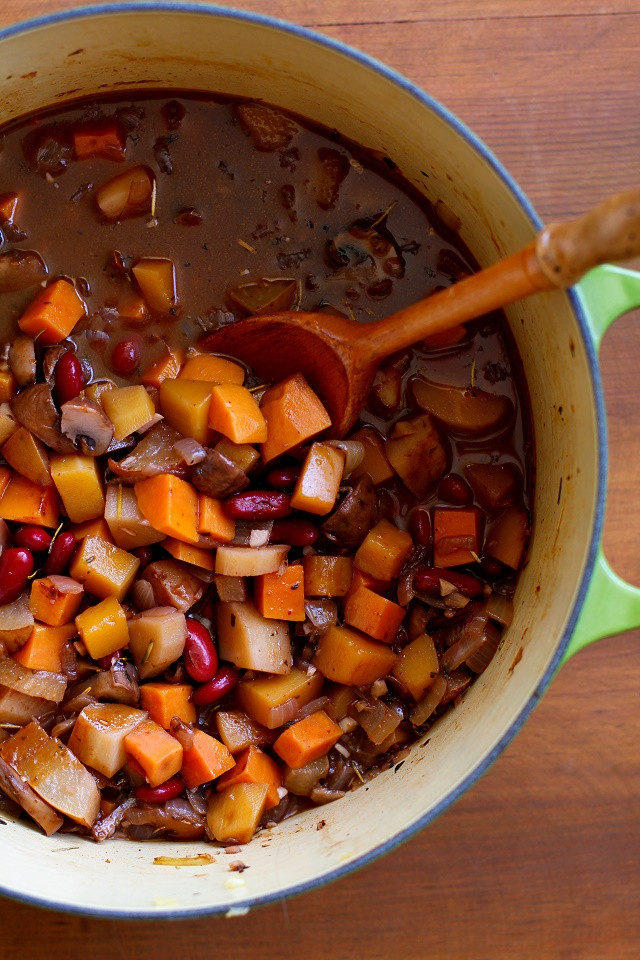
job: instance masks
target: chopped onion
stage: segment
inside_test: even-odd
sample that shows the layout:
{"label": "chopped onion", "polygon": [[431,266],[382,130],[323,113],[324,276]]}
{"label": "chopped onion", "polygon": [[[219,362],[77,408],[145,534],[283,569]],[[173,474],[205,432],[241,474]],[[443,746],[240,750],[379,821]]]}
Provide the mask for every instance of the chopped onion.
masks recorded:
{"label": "chopped onion", "polygon": [[330,698],[326,696],[321,696],[311,701],[300,708],[295,716],[295,720],[297,721],[311,715],[316,712],[325,708],[330,703]]}
{"label": "chopped onion", "polygon": [[364,446],[360,441],[350,440],[331,440],[326,443],[343,451],[345,455],[345,462],[343,470],[343,477],[348,477],[362,462],[364,458]]}
{"label": "chopped onion", "polygon": [[484,671],[493,657],[501,641],[501,633],[493,624],[489,623],[487,627],[485,640],[481,646],[470,656],[466,660],[467,667],[475,673],[480,674]]}
{"label": "chopped onion", "polygon": [[163,414],[155,413],[151,419],[141,426],[137,428],[136,433],[141,434],[145,433],[164,419]]}
{"label": "chopped onion", "polygon": [[443,698],[447,691],[447,681],[440,673],[434,680],[420,701],[414,707],[410,715],[410,722],[416,726],[421,726],[433,713]]}
{"label": "chopped onion", "polygon": [[335,601],[329,600],[307,600],[305,603],[305,614],[313,626],[317,630],[325,630],[329,627],[337,624],[338,614],[337,605]]}
{"label": "chopped onion", "polygon": [[202,461],[206,458],[206,450],[202,445],[192,438],[184,438],[174,443],[173,448],[182,458],[187,465],[191,466]]}
{"label": "chopped onion", "polygon": [[513,599],[497,593],[492,593],[489,597],[486,604],[486,611],[489,617],[506,627],[511,624],[514,616],[514,606]]}
{"label": "chopped onion", "polygon": [[397,601],[400,606],[406,607],[416,594],[413,586],[414,576],[414,570],[410,569],[402,578],[398,583],[397,592]]}
{"label": "chopped onion", "polygon": [[271,530],[262,528],[263,529],[253,528],[249,535],[249,547],[258,547],[265,546],[269,541]]}
{"label": "chopped onion", "polygon": [[207,865],[215,862],[215,858],[211,854],[205,853],[201,853],[182,857],[173,857],[163,856],[155,857],[153,861],[154,865],[163,865],[176,867],[187,866],[198,866]]}
{"label": "chopped onion", "polygon": [[11,658],[0,659],[0,685],[32,697],[38,697],[50,701],[59,703],[63,699],[67,686],[67,679],[63,674],[54,672],[39,670],[32,670],[19,664]]}
{"label": "chopped onion", "polygon": [[275,729],[289,722],[295,718],[299,710],[299,705],[296,697],[291,697],[283,703],[271,708],[270,712],[269,725],[271,729]]}
{"label": "chopped onion", "polygon": [[273,521],[237,521],[235,528],[235,535],[232,541],[232,545],[237,546],[255,546],[251,541],[252,536],[255,536],[255,531],[264,531],[268,534],[264,544],[268,543],[273,525]]}

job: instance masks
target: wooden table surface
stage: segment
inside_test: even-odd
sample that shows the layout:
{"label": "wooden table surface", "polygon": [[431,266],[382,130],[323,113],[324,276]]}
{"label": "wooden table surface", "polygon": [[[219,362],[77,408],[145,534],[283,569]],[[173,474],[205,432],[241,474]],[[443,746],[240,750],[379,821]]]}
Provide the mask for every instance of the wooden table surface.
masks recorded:
{"label": "wooden table surface", "polygon": [[[635,631],[590,647],[564,666],[527,725],[478,785],[437,821],[392,854],[337,883],[240,919],[127,923],[66,916],[0,900],[0,959],[11,960],[141,957],[177,960],[214,956],[268,960],[292,955],[309,960],[324,958],[423,958],[452,960],[638,959],[640,948],[640,631]],[[640,0],[402,0],[255,0],[235,6],[279,16],[314,28],[360,48],[403,72],[459,115],[495,150],[546,220],[575,215],[605,195],[638,182],[640,146]],[[606,337],[601,357],[609,419],[611,462],[605,548],[615,569],[628,580],[640,585],[639,520],[635,509],[640,448],[639,314],[622,319]],[[63,0],[5,0],[0,6],[0,26],[77,4]]]}

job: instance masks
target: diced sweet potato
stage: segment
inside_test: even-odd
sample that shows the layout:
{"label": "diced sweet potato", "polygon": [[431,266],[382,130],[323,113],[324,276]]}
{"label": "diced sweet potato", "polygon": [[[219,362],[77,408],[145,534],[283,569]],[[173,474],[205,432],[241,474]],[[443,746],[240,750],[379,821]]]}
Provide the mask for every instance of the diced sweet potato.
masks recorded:
{"label": "diced sweet potato", "polygon": [[147,718],[146,712],[126,705],[109,703],[95,703],[85,707],[78,716],[68,743],[69,748],[83,763],[109,778],[114,776],[126,764],[125,737]]}
{"label": "diced sweet potato", "polygon": [[493,511],[509,504],[513,499],[515,492],[523,481],[519,478],[517,468],[511,464],[483,463],[469,463],[464,466],[464,473],[472,488],[475,495],[482,506]]}
{"label": "diced sweet potato", "polygon": [[241,783],[228,787],[222,793],[212,793],[208,801],[207,814],[207,823],[211,833],[217,841],[225,843],[234,842],[241,844],[248,843],[254,834],[264,812],[268,790],[268,784]]}
{"label": "diced sweet potato", "polygon": [[276,385],[265,392],[261,402],[261,409],[267,424],[267,440],[262,445],[261,449],[263,461],[267,462],[307,441],[329,427],[331,423],[330,417],[320,400],[301,374],[296,374]]}
{"label": "diced sweet potato", "polygon": [[157,786],[176,775],[181,770],[183,755],[183,748],[177,740],[152,720],[146,719],[137,724],[124,738],[125,753],[134,760],[142,769],[147,782],[153,787]]}
{"label": "diced sweet potato", "polygon": [[112,596],[108,596],[98,604],[87,608],[75,618],[75,624],[79,635],[90,656],[96,660],[109,655],[120,649],[128,646],[129,636],[126,615],[120,603]]}
{"label": "diced sweet potato", "polygon": [[[270,730],[275,729],[294,716],[299,709],[319,696],[323,685],[323,676],[317,671],[311,674],[294,666],[287,676],[258,677],[240,680],[237,690],[237,702],[253,720]],[[292,709],[285,717],[282,711],[290,705]]]}
{"label": "diced sweet potato", "polygon": [[177,539],[197,545],[199,541],[199,535],[197,530],[198,514],[198,499],[197,492],[191,484],[172,474],[161,474],[135,484],[135,492],[140,510],[155,529]]}
{"label": "diced sweet potato", "polygon": [[100,516],[104,513],[105,502],[103,485],[96,458],[90,456],[56,455],[51,457],[51,476],[70,520],[74,523],[80,523]]}
{"label": "diced sweet potato", "polygon": [[8,369],[0,367],[0,403],[8,402],[15,394],[18,386],[17,382],[12,372]]}
{"label": "diced sweet potato", "polygon": [[325,443],[313,443],[305,460],[291,498],[291,506],[295,509],[303,510],[316,515],[325,515],[331,512],[336,502],[344,468],[345,458],[344,452],[338,448]]}
{"label": "diced sweet potato", "polygon": [[190,724],[196,722],[196,710],[191,698],[194,688],[189,684],[172,684],[157,682],[144,683],[140,688],[141,705],[148,713],[150,718],[165,729],[169,730],[172,718],[177,717],[185,723]]}
{"label": "diced sweet potato", "polygon": [[129,553],[98,537],[86,537],[76,552],[70,566],[70,575],[82,584],[87,591],[100,598],[113,597],[119,601],[123,599],[132,584],[140,565],[140,560]]}
{"label": "diced sweet potato", "polygon": [[117,483],[108,483],[106,489],[106,495],[104,515],[111,536],[117,546],[125,550],[132,550],[139,547],[146,546],[159,542],[165,538],[165,534],[153,528],[140,509],[134,489],[123,484]]}
{"label": "diced sweet potato", "polygon": [[0,685],[0,723],[21,726],[28,723],[34,719],[41,719],[54,714],[56,708],[54,703],[44,698],[30,695]]}
{"label": "diced sweet potato", "polygon": [[9,465],[20,474],[39,486],[50,486],[52,483],[50,462],[49,455],[43,443],[24,427],[19,426],[4,443],[1,450],[2,455]]}
{"label": "diced sweet potato", "polygon": [[349,592],[353,574],[353,563],[351,557],[341,557],[317,555],[304,556],[303,562],[304,572],[304,586],[305,596],[312,597],[343,597]]}
{"label": "diced sweet potato", "polygon": [[343,731],[335,722],[331,720],[323,710],[319,710],[291,725],[278,737],[273,746],[274,751],[281,757],[288,766],[294,769],[300,768],[326,754],[343,735]]}
{"label": "diced sweet potato", "polygon": [[199,492],[198,497],[199,510],[198,532],[212,537],[220,543],[229,543],[235,537],[235,521],[227,516],[223,508],[222,501]]}
{"label": "diced sweet potato", "polygon": [[84,591],[82,585],[72,578],[58,575],[53,575],[48,577],[37,579],[32,582],[29,603],[29,607],[34,617],[43,623],[54,627],[71,623],[75,616],[82,602]]}
{"label": "diced sweet potato", "polygon": [[145,386],[150,387],[160,388],[161,383],[166,379],[175,379],[179,374],[183,362],[184,356],[183,352],[175,349],[167,349],[167,352],[160,358],[145,369],[141,376],[141,381]]}
{"label": "diced sweet potato", "polygon": [[416,701],[420,700],[427,689],[432,684],[439,673],[440,668],[434,642],[428,635],[422,634],[405,646],[399,655],[393,667],[393,673],[406,688]]}
{"label": "diced sweet potato", "polygon": [[196,730],[183,747],[183,757],[181,771],[181,775],[189,789],[193,789],[218,777],[222,774],[234,767],[235,761],[226,746],[201,730]]}
{"label": "diced sweet potato", "polygon": [[1,519],[51,528],[56,528],[59,521],[59,499],[54,486],[42,487],[25,478],[18,474],[12,474],[0,498],[0,515]]}
{"label": "diced sweet potato", "polygon": [[265,618],[292,621],[304,621],[305,617],[304,600],[304,578],[303,567],[298,564],[288,566],[281,572],[266,574],[256,578],[255,587],[255,602],[258,610]]}
{"label": "diced sweet potato", "polygon": [[242,603],[218,603],[216,609],[219,654],[221,659],[229,661],[239,667],[277,674],[288,674],[291,668],[291,648],[288,622],[264,618],[249,601]]}
{"label": "diced sweet potato", "polygon": [[101,402],[105,412],[114,427],[114,437],[117,442],[134,433],[151,421],[156,412],[152,399],[144,386],[140,384],[106,390],[101,396]]}
{"label": "diced sweet potato", "polygon": [[77,630],[74,623],[67,623],[57,626],[51,626],[36,622],[25,644],[13,656],[17,663],[36,671],[47,671],[55,673],[62,673],[61,653],[64,646],[72,639],[77,636]]}
{"label": "diced sweet potato", "polygon": [[240,783],[263,783],[269,785],[264,809],[271,809],[279,804],[280,798],[278,790],[282,785],[282,772],[277,763],[255,745],[251,745],[245,748],[236,758],[235,766],[220,777],[216,785],[216,790],[220,792],[230,786]]}
{"label": "diced sweet potato", "polygon": [[338,683],[353,686],[367,685],[385,676],[392,670],[396,657],[395,653],[387,646],[362,635],[346,627],[332,626],[321,634],[313,661],[314,666],[328,679]]}
{"label": "diced sweet potato", "polygon": [[435,508],[433,517],[434,564],[439,567],[453,567],[475,562],[481,552],[481,513],[475,508]]}
{"label": "diced sweet potato", "polygon": [[205,571],[213,572],[214,568],[214,555],[212,549],[206,549],[189,544],[183,542],[174,538],[166,538],[163,542],[163,548],[172,556],[176,559]]}
{"label": "diced sweet potato", "polygon": [[187,635],[186,619],[183,613],[170,606],[151,608],[129,619],[129,647],[136,663],[141,679],[157,676],[182,655]]}
{"label": "diced sweet potato", "polygon": [[82,123],[73,129],[73,140],[75,159],[82,160],[97,157],[108,160],[121,161],[125,160],[126,144],[126,137],[113,119]]}
{"label": "diced sweet potato", "polygon": [[192,438],[202,444],[207,444],[212,433],[209,424],[209,413],[212,384],[199,380],[174,379],[166,377],[160,384],[159,400],[161,413],[172,427],[185,437]]}
{"label": "diced sweet potato", "polygon": [[65,279],[57,279],[50,283],[35,296],[18,321],[19,328],[25,333],[38,338],[40,343],[46,345],[56,344],[68,337],[78,321],[86,314],[86,305],[77,292],[73,283]]}
{"label": "diced sweet potato", "polygon": [[389,644],[393,642],[406,613],[403,607],[383,597],[363,585],[346,599],[344,610],[344,622],[373,638]]}
{"label": "diced sweet potato", "polygon": [[447,468],[447,455],[438,433],[427,413],[411,419],[397,422],[390,437],[386,442],[385,453],[390,463],[407,488],[419,499],[423,499],[445,473]]}
{"label": "diced sweet potato", "polygon": [[386,520],[381,520],[367,535],[355,555],[354,562],[355,567],[379,580],[386,581],[397,578],[412,548],[413,543],[410,534],[397,528]]}
{"label": "diced sweet potato", "polygon": [[251,392],[247,388],[235,383],[223,383],[212,387],[208,423],[210,428],[222,434],[236,444],[264,443],[267,439],[267,427],[265,419]]}

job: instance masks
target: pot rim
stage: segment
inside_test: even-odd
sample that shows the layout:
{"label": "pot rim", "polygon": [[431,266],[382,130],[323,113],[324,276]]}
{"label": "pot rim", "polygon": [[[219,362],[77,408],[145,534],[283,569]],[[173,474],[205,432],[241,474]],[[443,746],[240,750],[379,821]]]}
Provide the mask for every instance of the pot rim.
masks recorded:
{"label": "pot rim", "polygon": [[[253,11],[240,10],[217,4],[193,2],[189,0],[129,0],[125,2],[92,4],[48,14],[16,23],[0,29],[0,41],[51,25],[102,15],[171,13],[217,17],[249,22],[281,31],[341,54],[380,75],[405,91],[451,126],[500,178],[524,211],[536,232],[544,226],[526,194],[482,139],[444,105],[398,71],[363,51],[304,26]],[[566,292],[580,329],[590,372],[597,418],[598,457],[597,470],[597,497],[589,546],[575,601],[565,629],[556,647],[554,655],[535,690],[492,750],[477,767],[434,807],[413,823],[378,846],[349,863],[334,869],[318,878],[300,883],[286,891],[286,897],[304,893],[349,874],[395,849],[434,820],[460,798],[489,768],[518,732],[540,699],[561,663],[583,606],[590,583],[602,535],[604,518],[608,462],[606,418],[602,386],[595,345],[584,304],[573,287]],[[282,893],[267,894],[235,903],[232,909],[224,906],[162,911],[97,909],[17,894],[0,882],[0,895],[44,908],[79,915],[125,919],[181,919],[218,915],[242,915],[252,908],[284,899]]]}

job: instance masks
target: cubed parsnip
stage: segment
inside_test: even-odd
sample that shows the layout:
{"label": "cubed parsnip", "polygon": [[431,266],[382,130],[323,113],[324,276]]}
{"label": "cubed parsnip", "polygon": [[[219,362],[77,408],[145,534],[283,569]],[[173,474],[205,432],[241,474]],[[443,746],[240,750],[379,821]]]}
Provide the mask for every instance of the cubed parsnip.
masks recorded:
{"label": "cubed parsnip", "polygon": [[303,558],[305,596],[312,597],[341,597],[347,594],[351,585],[353,574],[353,563],[351,557],[341,557],[317,555],[310,555]]}
{"label": "cubed parsnip", "polygon": [[126,756],[124,744],[125,737],[147,717],[146,711],[119,704],[107,703],[94,703],[85,707],[77,717],[68,745],[73,754],[83,763],[109,778],[114,776],[126,763]]}
{"label": "cubed parsnip", "polygon": [[397,655],[387,646],[362,635],[346,627],[340,626],[331,626],[321,635],[312,664],[328,679],[345,685],[356,686],[368,684],[387,675],[391,671]]}
{"label": "cubed parsnip", "polygon": [[242,603],[218,603],[216,609],[219,654],[221,659],[229,661],[242,668],[277,674],[288,674],[291,668],[291,646],[288,622],[264,618],[249,601]]}
{"label": "cubed parsnip", "polygon": [[440,670],[438,658],[433,640],[427,634],[422,634],[405,646],[398,656],[393,668],[393,673],[409,692],[416,701],[420,700],[427,689],[433,682],[438,675]]}
{"label": "cubed parsnip", "polygon": [[132,268],[132,272],[143,296],[148,305],[154,312],[166,314],[176,307],[178,300],[177,296],[175,267],[173,261],[166,258],[146,257],[138,260]]}
{"label": "cubed parsnip", "polygon": [[261,450],[263,461],[268,462],[305,442],[331,426],[331,418],[318,397],[301,374],[296,374],[266,390],[261,402],[261,409],[267,423],[268,437]]}
{"label": "cubed parsnip", "polygon": [[126,754],[134,760],[141,767],[150,786],[154,787],[159,785],[178,773],[182,765],[183,749],[178,740],[149,718],[142,721],[130,732],[125,735],[124,742]]}
{"label": "cubed parsnip", "polygon": [[213,793],[209,799],[207,809],[207,822],[210,832],[218,842],[228,842],[232,841],[243,844],[249,842],[257,828],[265,808],[268,790],[268,784],[240,783],[229,787],[221,793]]}
{"label": "cubed parsnip", "polygon": [[129,550],[157,543],[165,538],[165,534],[154,529],[140,510],[134,488],[116,482],[107,484],[104,517],[111,535],[116,545],[122,549]]}
{"label": "cubed parsnip", "polygon": [[134,580],[140,565],[139,559],[131,554],[98,537],[86,537],[76,552],[70,566],[70,575],[84,586],[85,590],[99,598],[112,597],[120,601],[124,598]]}
{"label": "cubed parsnip", "polygon": [[36,579],[32,582],[29,603],[29,607],[34,617],[43,623],[52,626],[58,626],[72,622],[82,602],[84,590],[81,584],[69,577],[57,575]]}
{"label": "cubed parsnip", "polygon": [[232,383],[242,385],[245,377],[245,370],[241,365],[225,357],[209,354],[198,354],[187,359],[179,374],[180,378],[191,380],[198,380],[205,381],[211,384],[218,383]]}
{"label": "cubed parsnip", "polygon": [[380,580],[389,580],[397,578],[408,555],[412,548],[413,544],[411,536],[408,532],[400,530],[384,518],[368,533],[356,553],[354,560],[354,566]]}
{"label": "cubed parsnip", "polygon": [[79,523],[101,516],[104,511],[105,501],[102,481],[96,458],[88,456],[74,455],[56,455],[51,457],[51,475],[69,518],[74,523]]}
{"label": "cubed parsnip", "polygon": [[162,474],[137,482],[134,487],[139,509],[154,528],[168,536],[196,545],[200,542],[197,529],[198,517],[198,495],[194,487],[186,481],[171,474]]}
{"label": "cubed parsnip", "polygon": [[1,453],[6,462],[20,474],[39,486],[49,486],[53,483],[51,475],[50,459],[46,448],[43,443],[24,427],[20,425],[9,437],[2,446]]}
{"label": "cubed parsnip", "polygon": [[215,450],[223,456],[230,460],[246,473],[250,473],[251,469],[256,465],[260,458],[260,454],[256,448],[250,444],[246,443],[234,443],[226,437],[222,437],[215,445]]}
{"label": "cubed parsnip", "polygon": [[325,515],[331,512],[337,500],[345,461],[345,454],[341,449],[322,443],[313,443],[306,457],[291,498],[291,507],[317,515]]}
{"label": "cubed parsnip", "polygon": [[202,444],[207,444],[211,435],[208,419],[212,385],[204,381],[166,378],[161,382],[159,395],[160,411],[165,418],[166,422],[185,437],[192,438]]}
{"label": "cubed parsnip", "polygon": [[113,597],[107,597],[95,606],[89,607],[75,617],[75,623],[80,637],[90,656],[95,659],[107,656],[122,648],[127,647],[129,642],[129,635],[126,616],[121,604]]}
{"label": "cubed parsnip", "polygon": [[12,654],[19,650],[28,640],[34,626],[34,617],[30,607],[28,593],[24,593],[11,603],[0,606],[0,642],[4,647],[7,653]]}
{"label": "cubed parsnip", "polygon": [[239,444],[264,443],[267,438],[267,428],[265,419],[253,395],[247,388],[235,383],[224,383],[212,387],[209,411],[209,427],[222,434],[234,443]]}
{"label": "cubed parsnip", "polygon": [[270,545],[263,547],[226,546],[219,546],[216,552],[215,573],[233,577],[257,576],[278,571],[285,564],[287,553],[290,548],[286,545]]}
{"label": "cubed parsnip", "polygon": [[144,385],[140,384],[122,387],[106,391],[101,395],[101,402],[105,412],[114,427],[114,437],[117,442],[134,433],[142,427],[149,423],[156,414],[156,410],[152,400]]}
{"label": "cubed parsnip", "polygon": [[94,778],[70,750],[59,740],[48,735],[37,721],[32,721],[4,742],[0,748],[0,755],[29,785],[43,800],[68,817],[86,827],[90,828],[97,818],[100,804],[100,794]]}
{"label": "cubed parsnip", "polygon": [[193,688],[190,684],[176,683],[148,682],[140,686],[140,697],[141,705],[148,713],[150,718],[165,729],[169,730],[172,718],[177,717],[185,723],[190,724],[196,722],[196,709],[191,700]]}
{"label": "cubed parsnip", "polygon": [[183,613],[169,606],[151,608],[129,619],[129,647],[138,668],[141,679],[157,676],[182,655],[187,635],[186,619]]}
{"label": "cubed parsnip", "polygon": [[311,674],[294,666],[286,676],[258,677],[241,680],[237,688],[237,700],[240,707],[247,713],[250,718],[270,730],[280,727],[283,723],[282,707],[290,701],[294,701],[292,713],[285,719],[291,719],[297,710],[318,697],[323,687],[324,677],[317,671]]}
{"label": "cubed parsnip", "polygon": [[[0,485],[4,490],[0,496],[0,519],[52,528],[57,527],[59,519],[60,505],[58,494],[53,486],[40,486],[20,475],[15,473],[9,473],[9,482],[4,486],[4,480]],[[1,473],[2,479],[6,476]]]}
{"label": "cubed parsnip", "polygon": [[212,537],[221,543],[229,543],[235,537],[235,520],[228,517],[224,510],[222,501],[199,492],[198,497],[199,509],[198,514],[198,532]]}
{"label": "cubed parsnip", "polygon": [[66,644],[77,636],[77,630],[73,622],[57,626],[50,626],[36,621],[26,642],[13,656],[16,662],[33,670],[61,673],[63,668],[61,656],[62,650]]}

